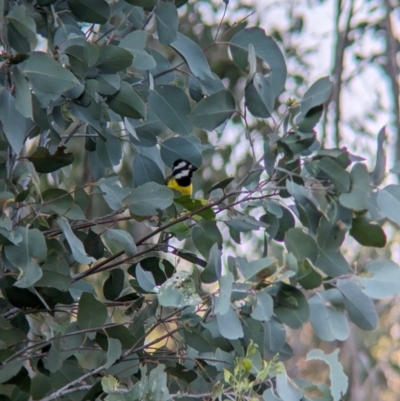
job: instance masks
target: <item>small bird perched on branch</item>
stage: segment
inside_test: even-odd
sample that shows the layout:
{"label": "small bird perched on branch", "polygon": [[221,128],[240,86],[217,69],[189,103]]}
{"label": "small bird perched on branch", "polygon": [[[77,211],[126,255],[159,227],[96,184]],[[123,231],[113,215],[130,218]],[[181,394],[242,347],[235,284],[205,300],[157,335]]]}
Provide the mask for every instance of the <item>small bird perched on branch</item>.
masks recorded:
{"label": "small bird perched on branch", "polygon": [[179,191],[183,195],[192,195],[193,190],[192,179],[193,172],[195,172],[198,168],[188,161],[183,159],[177,159],[173,164],[172,174],[166,178],[165,182],[168,187],[175,190]]}

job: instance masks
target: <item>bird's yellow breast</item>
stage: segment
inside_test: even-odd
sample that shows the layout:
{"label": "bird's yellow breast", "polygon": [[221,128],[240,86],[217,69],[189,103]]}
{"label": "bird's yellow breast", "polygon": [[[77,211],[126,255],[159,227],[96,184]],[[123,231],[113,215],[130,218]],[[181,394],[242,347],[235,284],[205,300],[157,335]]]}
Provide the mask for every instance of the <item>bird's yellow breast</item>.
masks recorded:
{"label": "bird's yellow breast", "polygon": [[192,183],[188,186],[180,186],[174,178],[170,178],[168,181],[167,185],[168,187],[178,191],[181,192],[182,195],[192,195],[193,187]]}

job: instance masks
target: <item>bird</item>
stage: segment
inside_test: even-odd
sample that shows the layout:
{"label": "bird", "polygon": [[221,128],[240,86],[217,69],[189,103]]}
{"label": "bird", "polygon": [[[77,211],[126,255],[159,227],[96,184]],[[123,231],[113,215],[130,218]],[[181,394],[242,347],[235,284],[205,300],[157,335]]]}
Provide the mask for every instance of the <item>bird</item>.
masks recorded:
{"label": "bird", "polygon": [[173,163],[172,174],[166,178],[165,182],[168,187],[175,190],[179,191],[183,195],[187,195],[191,196],[193,191],[192,178],[193,172],[197,171],[197,167],[195,166],[187,160],[183,159],[178,159]]}

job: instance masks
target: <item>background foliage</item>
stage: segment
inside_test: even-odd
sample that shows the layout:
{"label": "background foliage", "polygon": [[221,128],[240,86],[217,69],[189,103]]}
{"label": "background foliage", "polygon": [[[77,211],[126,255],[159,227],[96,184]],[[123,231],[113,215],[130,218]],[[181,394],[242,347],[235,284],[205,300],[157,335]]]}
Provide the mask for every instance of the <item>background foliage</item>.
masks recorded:
{"label": "background foliage", "polygon": [[[382,184],[386,175],[385,128],[377,135],[374,167],[368,169],[363,158],[340,145],[340,80],[334,84],[325,76],[312,83],[299,73],[306,62],[278,31],[266,32],[242,17],[211,26],[199,10],[209,2],[137,0],[124,1],[86,0],[2,3],[2,55],[0,103],[1,137],[1,254],[0,397],[5,400],[84,400],[197,399],[339,400],[348,392],[348,379],[339,360],[338,345],[352,337],[352,325],[370,331],[378,325],[374,301],[399,293],[400,271],[390,254],[374,250],[388,244],[383,222],[399,223],[400,186]],[[195,180],[195,199],[184,198],[163,185],[166,172],[177,158],[185,158],[201,169]],[[329,379],[303,367],[298,375],[291,371],[300,353],[291,339],[310,334],[315,340],[306,357],[308,366],[328,367]],[[335,107],[335,147],[324,146],[327,131],[318,136],[315,128],[321,117],[327,125],[329,107]],[[288,37],[302,32],[301,17],[292,18]],[[354,264],[354,249],[373,249]],[[234,14],[244,9],[238,5],[218,4],[221,13],[227,5]],[[169,234],[170,243],[157,243],[160,234]],[[348,252],[348,241],[361,245]],[[390,173],[399,174],[396,163]],[[290,73],[295,60],[297,73]]]}

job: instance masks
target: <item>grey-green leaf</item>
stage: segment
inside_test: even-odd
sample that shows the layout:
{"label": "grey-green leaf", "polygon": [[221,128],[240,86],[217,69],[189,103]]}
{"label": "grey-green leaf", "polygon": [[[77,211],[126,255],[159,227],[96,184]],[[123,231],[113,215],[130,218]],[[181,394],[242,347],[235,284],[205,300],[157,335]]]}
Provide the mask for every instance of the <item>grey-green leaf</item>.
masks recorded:
{"label": "grey-green leaf", "polygon": [[108,338],[107,359],[107,363],[106,361],[105,368],[107,369],[115,363],[120,357],[122,353],[122,349],[121,342],[117,339],[112,338]]}
{"label": "grey-green leaf", "polygon": [[126,201],[129,206],[129,209],[132,215],[141,216],[149,216],[157,214],[157,210],[164,210],[172,204],[174,194],[172,190],[165,186],[153,182],[149,182],[134,189]]}
{"label": "grey-green leaf", "polygon": [[124,230],[118,229],[107,229],[103,235],[107,242],[111,243],[115,243],[119,245],[123,249],[127,256],[134,256],[137,251],[137,249],[131,234]]}
{"label": "grey-green leaf", "polygon": [[236,313],[230,306],[226,314],[217,314],[216,317],[219,331],[222,336],[227,339],[231,340],[235,340],[243,337],[244,333],[243,334],[243,329],[240,321]]}
{"label": "grey-green leaf", "polygon": [[103,303],[99,301],[94,298],[93,294],[85,292],[81,296],[78,307],[78,314],[77,318],[78,324],[81,329],[90,329],[100,327],[105,323],[107,316],[107,309]]}
{"label": "grey-green leaf", "polygon": [[332,88],[333,84],[329,77],[323,77],[318,80],[311,85],[304,95],[300,103],[300,115],[296,119],[297,124],[301,119],[305,117],[309,110],[317,106],[324,104],[328,99],[330,95]]}
{"label": "grey-green leaf", "polygon": [[319,253],[318,246],[315,240],[301,229],[299,228],[292,228],[287,231],[285,235],[285,244],[288,251],[292,253],[298,261],[309,259],[314,263],[317,258]]}
{"label": "grey-green leaf", "polygon": [[344,310],[343,298],[337,289],[330,289],[320,293],[318,293],[309,299],[310,315],[310,320],[315,332],[320,339],[324,341],[332,341],[336,340],[343,341],[347,339],[350,333],[350,328]]}
{"label": "grey-green leaf", "polygon": [[155,9],[155,14],[157,22],[157,31],[159,40],[161,44],[165,45],[169,45],[177,39],[178,19],[178,13],[175,5],[171,3],[161,2]]}
{"label": "grey-green leaf", "polygon": [[200,277],[202,282],[207,284],[212,283],[216,281],[220,278],[222,269],[221,256],[222,254],[218,243],[214,243],[209,252],[209,255],[207,265],[201,273]]}
{"label": "grey-green leaf", "polygon": [[228,312],[231,302],[232,285],[234,281],[234,278],[231,272],[228,272],[226,275],[219,277],[219,293],[215,300],[215,304],[214,313],[219,314],[224,314]]}
{"label": "grey-green leaf", "polygon": [[376,326],[378,321],[378,317],[373,303],[371,299],[363,293],[361,288],[354,280],[348,279],[344,279],[342,280],[338,280],[337,284],[337,288],[342,294],[345,306],[350,318],[356,325],[365,330],[373,330]]}
{"label": "grey-green leaf", "polygon": [[272,85],[270,81],[269,77],[265,77],[259,73],[255,73],[253,80],[247,87],[245,93],[245,97],[246,105],[252,115],[256,117],[263,118],[269,118],[273,112],[275,99]]}
{"label": "grey-green leaf", "polygon": [[215,129],[229,119],[236,110],[235,99],[230,91],[225,89],[214,93],[198,102],[190,114],[190,118],[195,126],[210,131]]}
{"label": "grey-green leaf", "polygon": [[28,120],[24,118],[22,114],[17,109],[17,104],[16,100],[7,89],[4,88],[0,90],[0,120],[2,124],[5,135],[9,143],[16,154],[19,154],[23,146],[24,141],[28,125],[27,124]]}
{"label": "grey-green leaf", "polygon": [[213,76],[210,67],[206,58],[200,46],[184,35],[178,32],[177,35],[177,40],[171,43],[170,46],[178,52],[185,60],[193,74],[197,77],[201,79],[213,79]]}
{"label": "grey-green leaf", "polygon": [[45,53],[43,52],[32,52],[23,71],[33,86],[43,92],[51,94],[60,94],[79,85],[80,84],[76,77],[59,63]]}
{"label": "grey-green leaf", "polygon": [[340,203],[345,207],[357,211],[362,211],[367,209],[367,200],[369,196],[371,191],[370,186],[370,181],[369,174],[365,165],[360,163],[356,163],[353,167],[350,174],[351,180],[351,188],[350,192],[346,193],[342,193],[339,198]]}
{"label": "grey-green leaf", "polygon": [[264,321],[268,320],[272,317],[273,313],[273,300],[266,289],[259,291],[256,294],[257,303],[252,312],[250,316],[254,319]]}
{"label": "grey-green leaf", "polygon": [[153,275],[151,271],[146,271],[139,265],[141,264],[137,264],[135,274],[139,285],[143,290],[148,292],[153,290],[156,285],[156,283]]}
{"label": "grey-green leaf", "polygon": [[397,212],[400,210],[400,185],[391,184],[378,191],[377,199],[377,204],[382,214],[390,220],[400,226],[400,213]]}
{"label": "grey-green leaf", "polygon": [[87,256],[84,247],[82,243],[76,236],[73,232],[67,220],[62,217],[58,217],[57,222],[65,237],[71,249],[73,257],[78,263],[89,264],[96,262],[94,258]]}
{"label": "grey-green leaf", "polygon": [[100,188],[103,193],[104,199],[112,210],[120,210],[124,206],[123,201],[129,194],[131,192],[130,188],[123,188],[120,183],[117,177],[113,176],[114,177],[103,178],[99,180]]}
{"label": "grey-green leaf", "polygon": [[322,361],[328,364],[330,369],[329,377],[330,381],[330,390],[334,401],[340,401],[347,391],[348,387],[348,379],[346,375],[343,370],[343,367],[339,360],[339,349],[334,350],[331,354],[324,354],[321,349],[315,349],[308,352],[306,359],[308,361],[317,359]]}
{"label": "grey-green leaf", "polygon": [[210,250],[215,243],[222,245],[222,236],[219,230],[215,221],[200,220],[197,225],[192,228],[192,239],[196,247],[202,255],[206,258],[208,258]]}
{"label": "grey-green leaf", "polygon": [[[266,35],[264,30],[257,27],[247,29],[243,29],[233,36],[230,41],[231,45],[230,48],[234,61],[243,69],[245,69],[247,65],[247,56],[249,44],[253,45],[257,56],[264,60],[271,69],[271,82],[275,96],[278,96],[283,90],[286,80],[287,70],[285,60],[281,51],[274,39],[270,36]],[[242,57],[244,52],[246,56]]]}
{"label": "grey-green leaf", "polygon": [[384,259],[377,259],[368,262],[362,271],[358,275],[358,277],[362,287],[362,292],[368,296],[375,299],[384,299],[400,293],[400,267],[392,261]]}
{"label": "grey-green leaf", "polygon": [[113,111],[120,115],[136,119],[146,118],[146,106],[143,100],[139,94],[125,81],[121,81],[119,91],[112,95],[108,97],[107,103]]}
{"label": "grey-green leaf", "polygon": [[181,135],[190,135],[193,130],[193,125],[189,118],[189,115],[191,111],[189,100],[185,92],[178,87],[169,85],[158,85],[154,90],[150,91],[149,100],[150,105],[157,116],[165,125],[173,131]]}

